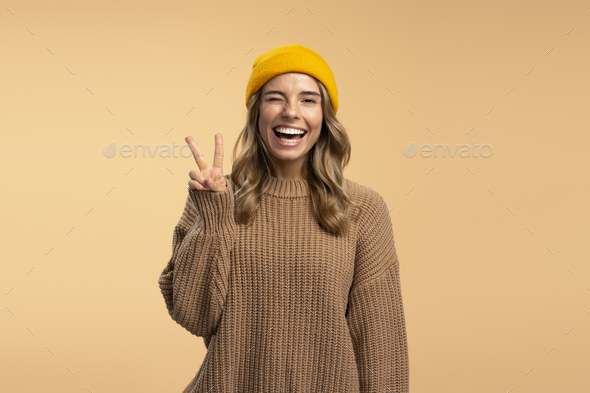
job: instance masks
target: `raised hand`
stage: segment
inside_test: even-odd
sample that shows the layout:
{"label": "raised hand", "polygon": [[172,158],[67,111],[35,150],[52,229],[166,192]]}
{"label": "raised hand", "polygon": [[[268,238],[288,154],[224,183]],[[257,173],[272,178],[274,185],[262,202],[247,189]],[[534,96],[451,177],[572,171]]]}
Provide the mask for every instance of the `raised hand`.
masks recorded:
{"label": "raised hand", "polygon": [[223,144],[222,135],[219,133],[215,135],[215,150],[213,164],[212,168],[208,166],[194,139],[190,136],[185,137],[185,140],[191,149],[192,153],[199,168],[199,171],[193,169],[189,173],[191,180],[189,180],[189,188],[194,189],[208,191],[214,191],[221,192],[225,191],[227,187],[226,180],[223,176]]}

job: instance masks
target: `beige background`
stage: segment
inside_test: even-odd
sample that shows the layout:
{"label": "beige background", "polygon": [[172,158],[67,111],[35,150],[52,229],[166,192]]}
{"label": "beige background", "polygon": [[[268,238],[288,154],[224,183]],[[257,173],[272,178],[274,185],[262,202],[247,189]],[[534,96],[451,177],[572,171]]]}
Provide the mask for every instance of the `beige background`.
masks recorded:
{"label": "beige background", "polygon": [[[188,133],[194,137],[210,163],[216,132],[222,132],[225,142],[225,174],[231,171],[231,150],[245,120],[244,91],[253,60],[268,49],[296,42],[318,51],[333,68],[339,90],[339,117],[350,133],[354,157],[344,176],[378,190],[390,207],[399,257],[408,335],[412,392],[580,392],[590,390],[590,266],[586,247],[590,233],[589,171],[590,4],[586,1],[419,2],[171,2],[29,2],[9,0],[0,12],[0,105],[2,197],[0,289],[4,295],[1,316],[0,392],[181,392],[196,373],[206,353],[202,339],[191,335],[168,316],[156,280],[171,256],[172,234],[185,202],[188,171],[197,167],[192,158],[106,158],[101,150],[109,144],[181,144]],[[493,145],[491,158],[403,157],[404,145],[472,143]]]}

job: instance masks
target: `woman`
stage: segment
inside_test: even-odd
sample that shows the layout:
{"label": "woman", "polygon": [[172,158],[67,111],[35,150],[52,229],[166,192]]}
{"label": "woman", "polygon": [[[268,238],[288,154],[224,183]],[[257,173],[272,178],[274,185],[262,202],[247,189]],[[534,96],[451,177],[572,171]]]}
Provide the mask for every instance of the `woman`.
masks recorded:
{"label": "woman", "polygon": [[348,163],[351,148],[345,129],[335,117],[338,106],[336,83],[328,65],[315,51],[294,43],[273,49],[255,60],[246,93],[248,120],[238,139],[241,149],[234,148],[232,174],[222,174],[223,147],[221,134],[215,134],[215,154],[212,167],[208,166],[195,141],[186,136],[200,171],[190,170],[189,191],[183,213],[174,231],[172,257],[158,279],[171,318],[197,337],[203,337],[208,352],[198,372],[183,392],[409,392],[408,350],[398,262],[388,208],[382,197],[374,190],[343,177],[343,169]]}

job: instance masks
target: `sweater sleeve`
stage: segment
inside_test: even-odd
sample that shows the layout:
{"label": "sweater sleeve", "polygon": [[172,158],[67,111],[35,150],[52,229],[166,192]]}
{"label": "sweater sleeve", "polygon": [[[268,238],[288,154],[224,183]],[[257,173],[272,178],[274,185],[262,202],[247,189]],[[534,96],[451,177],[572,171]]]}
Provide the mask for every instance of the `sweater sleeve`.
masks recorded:
{"label": "sweater sleeve", "polygon": [[348,314],[348,323],[357,364],[361,393],[372,392],[386,392],[405,393],[409,392],[409,362],[405,322],[398,261],[393,235],[392,225],[387,206],[382,197],[375,193],[372,206],[368,206],[368,213],[363,225],[359,228],[362,238],[357,242],[354,279],[349,295]]}
{"label": "sweater sleeve", "polygon": [[159,276],[158,283],[170,316],[176,322],[194,335],[207,338],[215,334],[219,323],[228,289],[228,276],[230,265],[230,253],[233,246],[235,230],[233,189],[227,175],[228,187],[224,192],[193,190],[189,190],[182,216],[174,229],[171,258]]}

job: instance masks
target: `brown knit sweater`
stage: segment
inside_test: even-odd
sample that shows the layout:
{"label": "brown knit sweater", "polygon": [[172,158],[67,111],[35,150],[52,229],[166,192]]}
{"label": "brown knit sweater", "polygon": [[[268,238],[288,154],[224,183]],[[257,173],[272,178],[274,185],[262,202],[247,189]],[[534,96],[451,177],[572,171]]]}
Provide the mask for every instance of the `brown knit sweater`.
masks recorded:
{"label": "brown knit sweater", "polygon": [[158,283],[171,318],[191,333],[203,338],[208,351],[200,369],[182,393],[204,392],[271,393],[294,392],[347,392],[409,392],[409,361],[399,268],[389,210],[382,197],[372,189],[346,179],[352,199],[363,206],[363,213],[345,236],[337,237],[324,231],[313,217],[308,181],[287,181],[270,176],[271,187],[262,197],[254,222],[247,226],[235,222],[234,188],[229,175],[225,175],[229,185],[225,192],[189,190],[183,213],[174,230],[172,256],[159,277]]}

